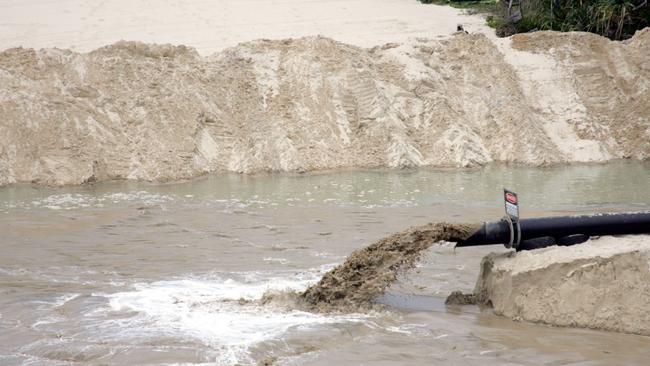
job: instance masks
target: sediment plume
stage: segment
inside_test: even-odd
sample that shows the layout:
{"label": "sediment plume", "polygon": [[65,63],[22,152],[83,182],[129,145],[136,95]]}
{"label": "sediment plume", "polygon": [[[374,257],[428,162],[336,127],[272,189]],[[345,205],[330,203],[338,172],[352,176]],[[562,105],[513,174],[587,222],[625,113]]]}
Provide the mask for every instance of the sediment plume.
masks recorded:
{"label": "sediment plume", "polygon": [[163,181],[189,178],[211,172],[303,171],[344,168],[442,166],[451,167],[479,166],[497,161],[539,165],[569,162],[594,162],[622,158],[649,159],[650,149],[650,27],[626,42],[614,42],[594,34],[537,32],[494,41],[481,34],[459,34],[439,39],[418,39],[366,49],[319,37],[282,40],[260,40],[241,44],[205,58],[189,47],[120,42],[84,54],[68,50],[14,48],[0,52],[0,185],[24,182],[50,185],[75,184],[115,179]]}
{"label": "sediment plume", "polygon": [[324,275],[320,281],[306,290],[299,298],[305,303],[310,310],[322,312],[347,312],[365,310],[373,308],[375,299],[382,294],[391,284],[397,280],[399,274],[404,272],[413,267],[424,251],[436,243],[464,240],[474,232],[477,226],[464,224],[435,223],[411,228],[378,241],[370,246],[353,252],[343,263]]}

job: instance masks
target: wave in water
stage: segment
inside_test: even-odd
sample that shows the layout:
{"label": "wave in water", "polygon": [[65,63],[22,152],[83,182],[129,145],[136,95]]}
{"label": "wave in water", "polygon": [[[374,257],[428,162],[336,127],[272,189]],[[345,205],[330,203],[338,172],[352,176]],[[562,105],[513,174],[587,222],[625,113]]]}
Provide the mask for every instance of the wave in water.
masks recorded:
{"label": "wave in water", "polygon": [[[249,348],[262,342],[274,340],[291,330],[307,330],[323,325],[350,322],[362,322],[368,315],[330,315],[316,314],[270,305],[260,305],[259,300],[269,291],[302,291],[319,279],[322,270],[306,273],[283,275],[256,272],[235,274],[227,277],[219,276],[211,278],[170,280],[135,285],[134,290],[106,295],[108,302],[108,313],[123,319],[113,323],[112,331],[118,331],[121,337],[135,340],[150,337],[167,337],[199,343],[220,350],[214,361],[220,364],[228,364],[251,361],[248,354]],[[125,314],[132,314],[126,320],[122,318]]]}

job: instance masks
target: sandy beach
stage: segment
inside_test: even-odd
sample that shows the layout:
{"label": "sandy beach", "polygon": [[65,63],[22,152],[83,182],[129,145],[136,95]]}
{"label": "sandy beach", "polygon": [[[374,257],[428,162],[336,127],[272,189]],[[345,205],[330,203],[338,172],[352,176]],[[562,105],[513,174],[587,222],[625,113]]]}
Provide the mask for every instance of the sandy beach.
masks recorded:
{"label": "sandy beach", "polygon": [[190,2],[177,0],[147,0],[143,1],[111,0],[98,2],[77,0],[47,1],[9,1],[0,1],[0,49],[19,46],[36,48],[55,47],[85,52],[123,39],[151,43],[183,44],[196,48],[201,54],[206,55],[255,39],[279,39],[321,35],[346,43],[368,47],[390,42],[401,42],[411,37],[427,37],[446,36],[455,31],[460,22],[471,32],[488,31],[482,16],[465,16],[461,10],[433,5],[423,5],[415,0],[199,0]]}

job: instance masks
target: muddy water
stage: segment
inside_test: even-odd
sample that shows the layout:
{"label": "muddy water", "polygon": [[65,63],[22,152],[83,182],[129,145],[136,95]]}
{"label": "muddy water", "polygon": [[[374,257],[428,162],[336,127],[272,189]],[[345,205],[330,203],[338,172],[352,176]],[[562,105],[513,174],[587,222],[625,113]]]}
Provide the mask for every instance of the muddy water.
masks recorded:
{"label": "muddy water", "polygon": [[407,227],[435,221],[471,222],[501,217],[500,188],[504,184],[520,192],[525,215],[602,210],[650,209],[650,164],[618,163],[604,166],[592,165],[546,169],[491,167],[477,171],[359,171],[310,174],[247,176],[232,175],[214,176],[190,182],[162,185],[117,183],[58,189],[21,186],[0,188],[0,365],[123,364],[255,364],[266,361],[292,365],[369,364],[428,364],[644,364],[650,355],[649,338],[586,330],[561,329],[509,321],[472,306],[444,307],[444,297],[454,290],[472,290],[482,255],[500,247],[455,249],[449,244],[432,247],[413,271],[399,280],[379,301],[390,306],[384,311],[331,315],[302,312],[280,303],[261,305],[257,302],[268,289],[303,291],[354,250]]}

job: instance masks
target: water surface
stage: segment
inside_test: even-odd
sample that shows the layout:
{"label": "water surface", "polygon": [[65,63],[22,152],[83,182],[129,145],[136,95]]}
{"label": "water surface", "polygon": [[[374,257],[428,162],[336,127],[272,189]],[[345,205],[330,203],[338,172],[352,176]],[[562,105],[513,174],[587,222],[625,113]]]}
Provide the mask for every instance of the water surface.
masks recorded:
{"label": "water surface", "polygon": [[581,212],[650,209],[650,163],[622,162],[603,165],[576,165],[540,169],[497,165],[477,170],[378,170],[311,173],[307,174],[214,175],[187,182],[168,184],[115,182],[78,187],[52,188],[13,185],[0,190],[0,365],[123,364],[256,364],[263,361],[300,365],[361,364],[554,364],[644,364],[650,354],[647,337],[586,330],[562,329],[510,321],[474,307],[446,308],[443,299],[452,290],[472,290],[482,256],[498,247],[454,249],[449,243],[429,250],[421,265],[390,291],[393,304],[410,304],[371,314],[309,314],[279,304],[261,305],[257,301],[267,290],[303,290],[352,251],[398,230],[432,221],[478,221],[502,217],[501,189],[506,186],[519,192],[524,216]]}

